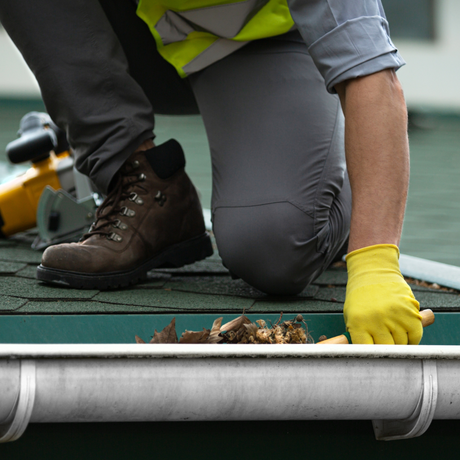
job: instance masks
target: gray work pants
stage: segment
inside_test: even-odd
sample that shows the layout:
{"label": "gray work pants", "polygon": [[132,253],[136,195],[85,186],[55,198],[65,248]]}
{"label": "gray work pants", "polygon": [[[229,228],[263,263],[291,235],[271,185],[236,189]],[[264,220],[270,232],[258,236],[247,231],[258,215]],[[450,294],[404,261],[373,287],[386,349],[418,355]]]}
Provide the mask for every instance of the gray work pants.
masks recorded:
{"label": "gray work pants", "polygon": [[214,231],[220,255],[231,272],[268,294],[286,295],[299,293],[325,269],[343,245],[348,236],[351,210],[351,194],[344,157],[344,122],[338,97],[327,92],[322,78],[297,32],[253,42],[229,56],[184,80],[180,79],[173,68],[159,56],[147,26],[135,15],[135,6],[127,0],[107,0],[82,2],[47,0],[37,2],[0,0],[0,19],[38,80],[46,107],[55,122],[67,131],[69,140],[75,151],[78,168],[106,191],[114,174],[137,146],[152,136],[154,125],[153,113],[172,114],[202,113],[212,156],[213,182],[212,212]]}

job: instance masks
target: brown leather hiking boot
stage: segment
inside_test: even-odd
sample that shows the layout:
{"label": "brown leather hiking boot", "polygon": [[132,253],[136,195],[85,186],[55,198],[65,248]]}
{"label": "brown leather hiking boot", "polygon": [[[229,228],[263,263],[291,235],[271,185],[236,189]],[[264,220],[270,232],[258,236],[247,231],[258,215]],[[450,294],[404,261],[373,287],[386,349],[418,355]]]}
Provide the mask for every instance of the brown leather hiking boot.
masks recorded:
{"label": "brown leather hiking boot", "polygon": [[127,286],[145,279],[149,270],[162,267],[180,267],[208,257],[213,253],[210,237],[205,230],[201,206],[195,189],[184,170],[185,160],[181,146],[175,141],[171,141],[147,151],[133,154],[116,175],[113,188],[96,213],[96,219],[89,231],[78,243],[62,244],[50,247],[44,252],[41,265],[37,269],[37,279],[48,282],[63,283],[75,288],[102,290]]}

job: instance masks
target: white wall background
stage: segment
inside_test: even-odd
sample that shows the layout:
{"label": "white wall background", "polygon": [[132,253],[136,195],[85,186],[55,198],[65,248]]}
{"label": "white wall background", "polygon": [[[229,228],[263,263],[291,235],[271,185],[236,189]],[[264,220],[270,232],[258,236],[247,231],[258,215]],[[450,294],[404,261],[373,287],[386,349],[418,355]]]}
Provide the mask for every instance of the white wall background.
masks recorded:
{"label": "white wall background", "polygon": [[25,63],[21,55],[17,50],[11,41],[3,28],[0,28],[0,97],[16,97],[23,98],[40,97],[38,85],[33,75]]}
{"label": "white wall background", "polygon": [[[408,64],[399,70],[398,75],[403,84],[408,104],[411,108],[421,106],[460,111],[460,0],[437,0],[436,23],[437,38],[434,42],[420,41],[394,40],[395,44],[399,49]],[[0,97],[37,97],[40,93],[34,78],[5,32],[1,28],[0,33]]]}
{"label": "white wall background", "polygon": [[437,0],[436,23],[435,29],[437,36],[434,42],[399,40],[393,40],[408,64],[398,71],[398,75],[403,84],[406,97],[409,106],[423,106],[460,110],[460,0]]}

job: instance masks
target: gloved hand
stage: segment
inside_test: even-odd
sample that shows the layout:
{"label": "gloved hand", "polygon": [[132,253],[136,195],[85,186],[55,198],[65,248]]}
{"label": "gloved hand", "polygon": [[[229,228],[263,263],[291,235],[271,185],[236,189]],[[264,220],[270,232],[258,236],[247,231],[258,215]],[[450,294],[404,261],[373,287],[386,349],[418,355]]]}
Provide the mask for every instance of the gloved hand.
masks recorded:
{"label": "gloved hand", "polygon": [[419,310],[419,305],[410,288],[402,276],[399,266],[399,251],[396,245],[382,244],[367,247],[353,251],[346,258],[348,273],[348,280],[344,310],[344,316],[347,329],[354,344],[418,344],[422,338],[423,332]]}

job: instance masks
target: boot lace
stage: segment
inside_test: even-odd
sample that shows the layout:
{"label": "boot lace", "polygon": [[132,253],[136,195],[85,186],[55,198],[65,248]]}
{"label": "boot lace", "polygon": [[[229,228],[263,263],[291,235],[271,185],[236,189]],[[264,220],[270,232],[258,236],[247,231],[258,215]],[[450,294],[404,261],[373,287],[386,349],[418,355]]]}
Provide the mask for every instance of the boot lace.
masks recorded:
{"label": "boot lace", "polygon": [[[96,212],[95,219],[88,232],[84,234],[80,240],[81,242],[93,236],[98,235],[106,236],[106,238],[113,239],[120,242],[122,238],[113,232],[110,227],[125,229],[127,225],[121,223],[117,216],[121,214],[130,217],[134,216],[135,212],[129,209],[125,206],[120,206],[120,203],[127,199],[129,199],[139,204],[143,204],[142,199],[135,193],[131,191],[134,185],[146,180],[145,174],[132,171],[139,166],[139,162],[133,162],[129,171],[126,165],[117,173],[114,186]],[[147,189],[140,187],[144,190]]]}

